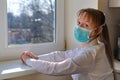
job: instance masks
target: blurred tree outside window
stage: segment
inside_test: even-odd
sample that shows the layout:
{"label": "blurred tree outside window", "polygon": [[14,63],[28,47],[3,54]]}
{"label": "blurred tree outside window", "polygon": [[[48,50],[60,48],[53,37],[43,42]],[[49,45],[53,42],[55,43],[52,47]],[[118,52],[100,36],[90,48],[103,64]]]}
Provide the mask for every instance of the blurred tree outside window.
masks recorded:
{"label": "blurred tree outside window", "polygon": [[56,4],[55,6],[56,0],[7,0],[7,15],[8,31],[8,45],[26,44],[45,43],[54,42],[55,40],[55,19],[56,21],[55,16],[56,12],[55,10]]}

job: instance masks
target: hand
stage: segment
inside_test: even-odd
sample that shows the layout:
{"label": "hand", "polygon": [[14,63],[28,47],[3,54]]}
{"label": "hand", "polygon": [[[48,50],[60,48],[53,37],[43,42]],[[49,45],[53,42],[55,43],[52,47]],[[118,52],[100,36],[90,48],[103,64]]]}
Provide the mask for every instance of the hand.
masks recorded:
{"label": "hand", "polygon": [[23,64],[26,64],[26,59],[28,58],[32,58],[37,60],[39,57],[35,55],[31,52],[27,51],[26,51],[22,52],[22,54],[20,56],[20,58]]}

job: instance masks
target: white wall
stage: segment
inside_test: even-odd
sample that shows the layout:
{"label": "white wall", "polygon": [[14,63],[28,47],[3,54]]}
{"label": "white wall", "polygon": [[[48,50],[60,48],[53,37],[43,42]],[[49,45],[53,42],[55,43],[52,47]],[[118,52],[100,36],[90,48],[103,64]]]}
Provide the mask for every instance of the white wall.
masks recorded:
{"label": "white wall", "polygon": [[67,44],[67,49],[72,49],[76,47],[79,47],[80,42],[79,44],[74,38],[73,33],[74,26],[78,23],[76,23],[77,16],[76,15],[77,11],[83,8],[93,8],[98,9],[98,0],[65,0],[65,37]]}

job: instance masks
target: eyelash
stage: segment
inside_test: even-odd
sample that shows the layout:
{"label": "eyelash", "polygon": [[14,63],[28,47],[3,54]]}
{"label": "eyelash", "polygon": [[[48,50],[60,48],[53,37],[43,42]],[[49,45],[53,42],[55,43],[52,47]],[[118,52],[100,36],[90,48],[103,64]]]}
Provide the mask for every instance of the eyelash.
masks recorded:
{"label": "eyelash", "polygon": [[77,21],[78,25],[80,24],[79,20],[78,23]]}

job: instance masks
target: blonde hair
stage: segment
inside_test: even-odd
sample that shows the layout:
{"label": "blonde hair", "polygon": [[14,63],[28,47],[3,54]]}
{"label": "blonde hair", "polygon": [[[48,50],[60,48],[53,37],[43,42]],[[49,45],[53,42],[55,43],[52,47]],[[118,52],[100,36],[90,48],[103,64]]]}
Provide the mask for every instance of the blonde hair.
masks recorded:
{"label": "blonde hair", "polygon": [[104,26],[101,28],[103,28],[102,33],[96,36],[96,38],[103,42],[105,45],[105,49],[107,57],[111,67],[113,70],[114,76],[114,80],[116,80],[115,69],[114,70],[113,56],[111,47],[110,43],[109,34],[107,26],[105,22],[105,16],[103,12],[99,10],[90,8],[86,8],[88,9],[82,9],[79,11],[78,11],[77,15],[79,16],[83,14],[83,13],[87,13],[87,14],[92,20],[96,26],[102,26],[100,25]]}

